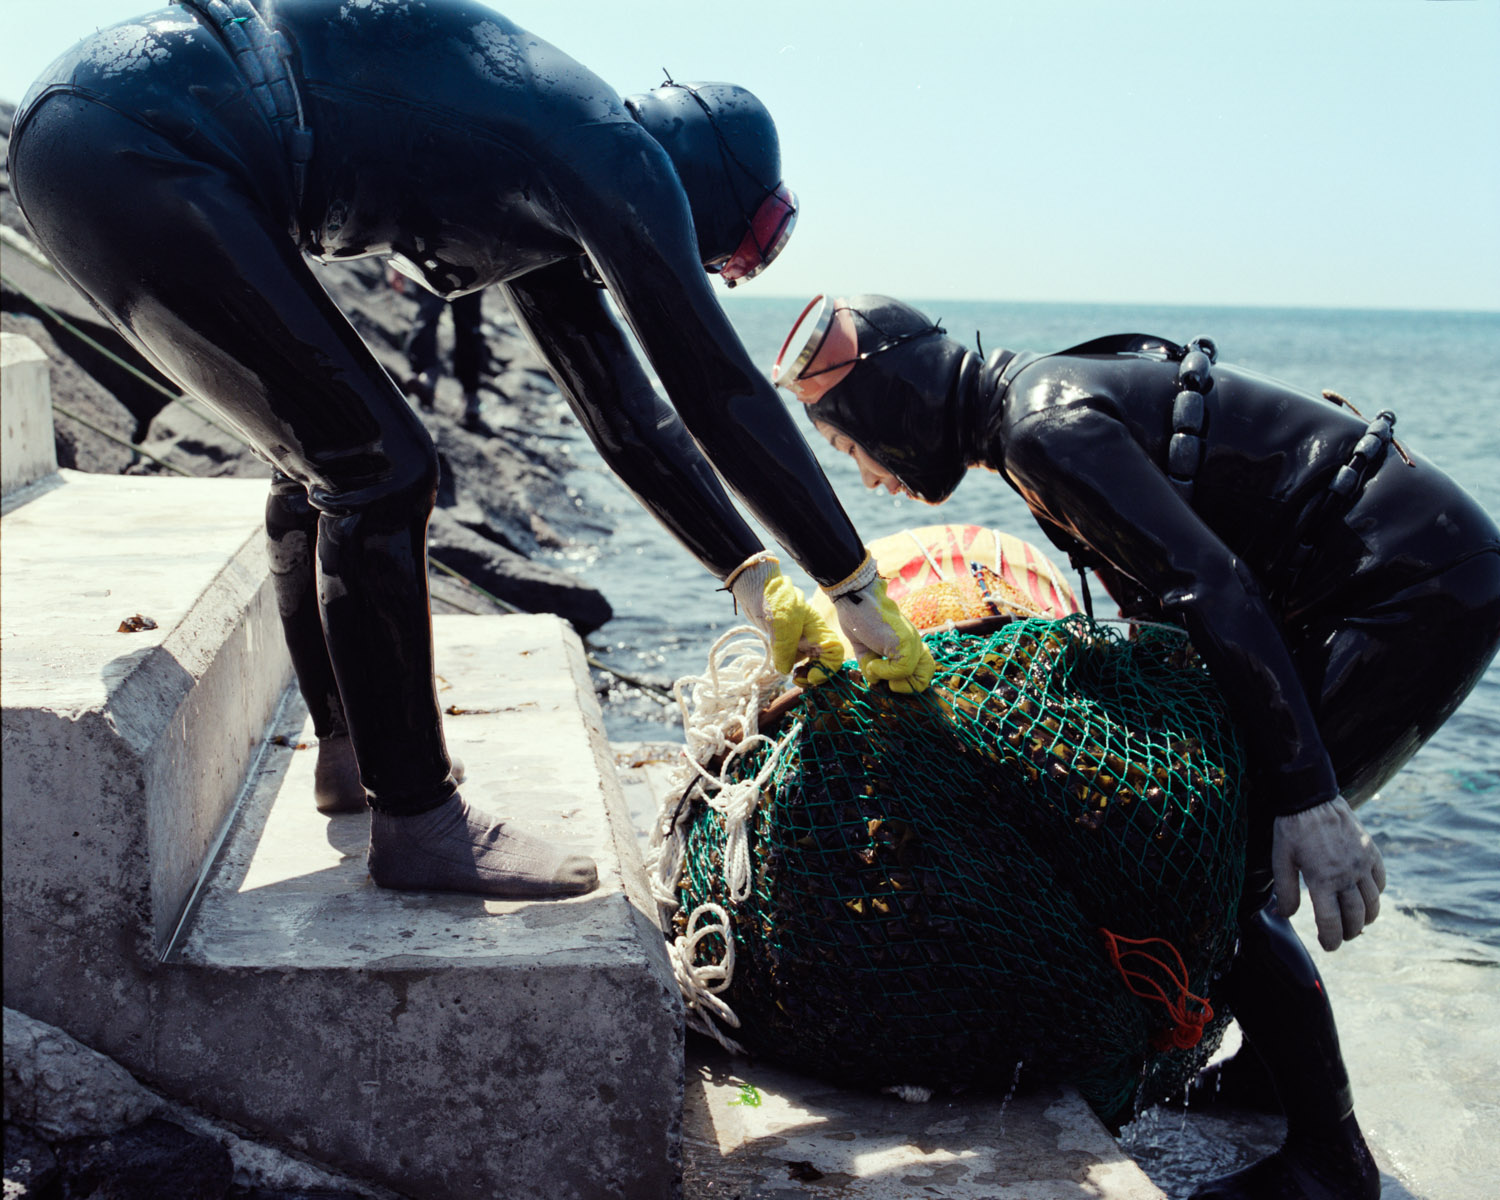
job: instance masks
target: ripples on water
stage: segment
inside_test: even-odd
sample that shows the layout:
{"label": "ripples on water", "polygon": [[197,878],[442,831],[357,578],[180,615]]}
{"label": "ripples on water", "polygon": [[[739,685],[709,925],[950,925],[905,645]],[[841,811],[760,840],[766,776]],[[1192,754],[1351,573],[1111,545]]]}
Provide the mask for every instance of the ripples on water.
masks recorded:
{"label": "ripples on water", "polygon": [[[1500,731],[1500,666],[1497,662],[1447,725],[1360,814],[1384,853],[1390,878],[1385,915],[1366,937],[1333,957],[1314,950],[1334,997],[1364,1125],[1413,1190],[1387,1181],[1387,1195],[1480,1200],[1491,1195],[1500,1167],[1490,1136],[1500,1112],[1493,1097],[1493,1072],[1500,1059]],[[978,329],[985,347],[1053,351],[1102,334],[1135,330],[1181,341],[1200,333],[1215,338],[1223,361],[1259,371],[1315,393],[1332,387],[1368,414],[1388,407],[1398,415],[1397,437],[1459,481],[1494,516],[1500,507],[1500,314],[912,302],[972,346]],[[585,443],[573,482],[583,506],[615,523],[617,533],[599,545],[575,552],[572,565],[607,594],[618,616],[593,638],[597,652],[611,665],[664,682],[701,671],[712,639],[736,622],[727,596],[606,472]],[[943,521],[990,525],[1047,545],[1018,497],[998,482],[976,474],[940,509],[863,490],[853,465],[815,436],[810,441],[862,536],[868,540],[911,526]],[[1222,1130],[1212,1118],[1155,1114],[1131,1129],[1129,1148],[1172,1195],[1220,1169],[1231,1155],[1216,1143],[1228,1137],[1242,1160],[1278,1135],[1248,1123]],[[610,738],[620,741],[681,738],[674,712],[598,673]],[[754,360],[767,368],[805,300],[729,296],[724,304]],[[1305,941],[1314,941],[1305,911],[1297,919]],[[785,561],[783,567],[803,588],[811,582]]]}

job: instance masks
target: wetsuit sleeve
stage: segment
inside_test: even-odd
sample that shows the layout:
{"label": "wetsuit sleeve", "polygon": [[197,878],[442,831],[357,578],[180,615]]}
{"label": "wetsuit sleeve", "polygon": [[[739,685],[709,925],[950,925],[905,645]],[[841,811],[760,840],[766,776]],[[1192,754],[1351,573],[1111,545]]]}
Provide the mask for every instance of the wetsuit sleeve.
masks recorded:
{"label": "wetsuit sleeve", "polygon": [[668,160],[652,143],[655,152],[619,157],[611,190],[603,196],[592,192],[570,206],[580,238],[687,429],[731,489],[813,579],[829,586],[854,573],[865,556],[864,547],[811,451],[764,372],[757,370],[717,301],[698,258],[690,211]]}
{"label": "wetsuit sleeve", "polygon": [[663,401],[646,376],[625,335],[604,302],[603,293],[584,278],[577,260],[568,260],[531,273],[505,285],[505,293],[518,322],[543,360],[605,462],[639,501],[711,572],[722,579],[763,545],[732,504],[714,472],[670,406]]}
{"label": "wetsuit sleeve", "polygon": [[1162,472],[1119,420],[1095,408],[1077,404],[1066,408],[1046,408],[1023,417],[1007,434],[1004,467],[1038,516],[1055,523],[1155,596],[1166,612],[1180,616],[1195,646],[1222,690],[1252,761],[1257,806],[1266,805],[1275,816],[1301,811],[1337,796],[1338,783],[1289,651],[1247,567],[1182,500]]}

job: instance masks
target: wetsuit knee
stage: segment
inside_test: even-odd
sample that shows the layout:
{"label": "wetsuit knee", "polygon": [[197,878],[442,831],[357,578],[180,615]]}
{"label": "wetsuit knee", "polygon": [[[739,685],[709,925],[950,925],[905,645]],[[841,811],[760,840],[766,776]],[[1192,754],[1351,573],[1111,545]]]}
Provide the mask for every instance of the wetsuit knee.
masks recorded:
{"label": "wetsuit knee", "polygon": [[441,468],[436,447],[418,428],[419,436],[397,440],[387,436],[380,447],[385,452],[378,463],[363,455],[350,455],[348,464],[356,470],[325,472],[323,479],[308,489],[312,505],[326,517],[370,517],[385,525],[427,518],[435,503]]}
{"label": "wetsuit knee", "polygon": [[299,530],[310,531],[316,528],[318,513],[311,502],[305,485],[280,471],[273,471],[266,512],[267,530],[273,540],[278,540],[282,534]]}

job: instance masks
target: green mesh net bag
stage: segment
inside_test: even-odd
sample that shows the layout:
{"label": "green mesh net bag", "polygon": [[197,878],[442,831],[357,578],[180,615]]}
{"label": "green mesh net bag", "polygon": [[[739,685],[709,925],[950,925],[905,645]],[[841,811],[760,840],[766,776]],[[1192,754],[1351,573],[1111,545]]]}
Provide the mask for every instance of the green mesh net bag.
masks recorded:
{"label": "green mesh net bag", "polygon": [[736,810],[701,781],[681,794],[667,824],[678,836],[662,920],[698,1019],[748,1051],[848,1085],[1008,1085],[1015,1077],[1072,1082],[1112,1128],[1185,1086],[1221,1037],[1228,1013],[1210,1014],[1212,981],[1232,956],[1244,858],[1243,761],[1217,690],[1178,632],[1149,626],[1130,639],[1076,616],[1012,622],[983,637],[944,632],[926,638],[939,667],[931,689],[915,698],[867,688],[849,671],[802,696],[767,737],[724,764],[722,780],[742,786]]}

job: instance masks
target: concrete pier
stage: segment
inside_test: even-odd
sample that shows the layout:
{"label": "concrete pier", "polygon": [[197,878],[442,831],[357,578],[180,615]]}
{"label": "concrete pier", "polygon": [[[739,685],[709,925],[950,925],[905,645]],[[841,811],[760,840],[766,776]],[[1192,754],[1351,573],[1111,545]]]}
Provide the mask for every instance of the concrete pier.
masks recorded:
{"label": "concrete pier", "polygon": [[6,1003],[59,1026],[104,1052],[140,1051],[151,1042],[154,1019],[143,986],[187,900],[206,854],[229,810],[290,675],[258,529],[265,485],[256,482],[105,477],[66,471],[29,485],[40,494],[3,516],[3,577],[0,582],[4,707],[3,723],[5,990]]}
{"label": "concrete pier", "polygon": [[548,901],[503,901],[458,895],[393,893],[376,887],[365,872],[369,815],[321,816],[313,806],[313,737],[300,704],[289,704],[179,945],[169,955],[159,1003],[172,1022],[159,1030],[154,1074],[160,1083],[250,1127],[288,1137],[295,1148],[413,1195],[470,1198],[537,1195],[567,1199],[673,1195],[682,1094],[681,1007],[653,917],[579,640],[555,617],[440,617],[436,622],[440,690],[451,748],[466,762],[468,794],[491,801],[520,825],[596,858],[601,884],[588,895]]}
{"label": "concrete pier", "polygon": [[46,356],[33,341],[10,333],[0,333],[0,429],[0,494],[8,494],[55,471],[57,467]]}

